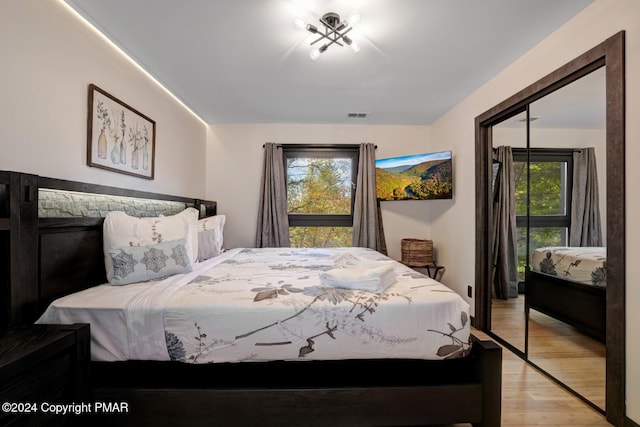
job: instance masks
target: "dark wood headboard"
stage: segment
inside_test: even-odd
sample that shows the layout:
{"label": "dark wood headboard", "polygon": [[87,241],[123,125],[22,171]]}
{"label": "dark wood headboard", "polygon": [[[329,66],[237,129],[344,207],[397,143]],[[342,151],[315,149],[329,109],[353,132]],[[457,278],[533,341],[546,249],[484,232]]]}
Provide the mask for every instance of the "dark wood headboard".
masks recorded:
{"label": "dark wood headboard", "polygon": [[[217,202],[211,201],[50,178],[16,172],[0,171],[0,328],[33,323],[52,301],[62,296],[106,282],[103,253],[102,232],[105,211],[118,210],[136,209],[164,209],[163,202],[175,209],[193,207],[199,210],[201,218],[217,214]],[[48,202],[41,199],[44,193],[56,196],[60,193],[64,200],[58,203],[62,210],[62,214],[46,214]],[[105,196],[106,201],[89,202],[88,208],[76,209],[75,196],[82,199],[95,197],[101,199]],[[159,211],[164,215],[172,212]],[[118,199],[114,203],[109,198]],[[151,210],[150,215],[156,214]]]}

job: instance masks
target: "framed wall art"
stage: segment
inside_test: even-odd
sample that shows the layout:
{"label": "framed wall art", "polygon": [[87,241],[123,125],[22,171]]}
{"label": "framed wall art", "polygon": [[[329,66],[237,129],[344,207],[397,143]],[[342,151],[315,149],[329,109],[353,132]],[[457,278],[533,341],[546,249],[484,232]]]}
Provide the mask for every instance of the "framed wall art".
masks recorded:
{"label": "framed wall art", "polygon": [[452,151],[443,151],[421,154],[411,155],[375,160],[376,176],[377,199],[382,201],[413,200],[453,199]]}
{"label": "framed wall art", "polygon": [[154,179],[155,139],[155,122],[146,116],[93,84],[88,87],[87,165],[147,179]]}

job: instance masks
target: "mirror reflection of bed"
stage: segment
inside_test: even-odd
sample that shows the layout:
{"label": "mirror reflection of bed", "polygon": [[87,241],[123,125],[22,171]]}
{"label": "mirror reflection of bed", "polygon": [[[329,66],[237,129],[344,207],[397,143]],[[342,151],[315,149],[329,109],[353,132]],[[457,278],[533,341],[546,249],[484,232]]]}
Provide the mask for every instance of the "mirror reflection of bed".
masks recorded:
{"label": "mirror reflection of bed", "polygon": [[[491,247],[495,267],[491,276],[491,332],[503,340],[516,352],[567,386],[601,410],[605,410],[606,370],[605,322],[606,272],[606,164],[605,73],[602,67],[522,108],[510,117],[492,127],[492,138],[494,170],[493,195],[494,232]],[[509,214],[511,208],[515,213],[515,225]]]}

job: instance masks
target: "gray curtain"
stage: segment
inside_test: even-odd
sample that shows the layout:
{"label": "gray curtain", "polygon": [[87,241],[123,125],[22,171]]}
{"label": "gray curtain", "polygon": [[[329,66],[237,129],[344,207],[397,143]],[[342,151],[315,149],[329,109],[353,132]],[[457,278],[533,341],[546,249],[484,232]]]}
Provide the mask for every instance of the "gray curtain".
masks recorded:
{"label": "gray curtain", "polygon": [[507,146],[501,146],[494,149],[494,161],[499,162],[499,168],[495,179],[493,205],[493,226],[491,232],[492,269],[491,273],[492,293],[496,298],[504,299],[517,297],[518,291],[516,229],[515,198],[515,180],[513,168],[513,159],[511,147]]}
{"label": "gray curtain", "polygon": [[256,238],[256,247],[286,247],[290,246],[286,190],[283,159],[283,150],[274,143],[266,143],[264,149],[263,174],[262,174]]}
{"label": "gray curtain", "polygon": [[570,246],[603,246],[599,205],[599,197],[596,161],[594,147],[589,147],[573,153],[573,180],[570,235]]}
{"label": "gray curtain", "polygon": [[354,247],[364,247],[374,249],[384,254],[387,254],[386,244],[384,236],[380,206],[376,196],[375,157],[375,145],[371,143],[362,143],[359,148],[359,158],[354,208],[353,231],[353,238],[352,243]]}

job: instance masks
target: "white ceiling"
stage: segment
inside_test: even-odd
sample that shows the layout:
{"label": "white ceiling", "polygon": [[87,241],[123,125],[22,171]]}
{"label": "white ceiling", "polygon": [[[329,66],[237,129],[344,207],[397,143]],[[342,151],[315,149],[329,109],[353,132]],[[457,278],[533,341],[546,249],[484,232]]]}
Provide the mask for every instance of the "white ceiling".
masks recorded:
{"label": "white ceiling", "polygon": [[[429,125],[590,4],[591,0],[207,0],[64,0],[121,48],[205,121],[209,123],[333,123]],[[293,20],[298,17],[321,28],[318,18],[327,12],[337,12],[345,19],[354,11],[361,13],[360,34],[349,33],[361,44],[361,52],[355,55],[349,48],[332,45],[315,63],[309,58],[311,35],[294,27]],[[366,119],[346,118],[352,112],[370,113]]]}
{"label": "white ceiling", "polygon": [[[602,130],[606,129],[606,74],[603,66],[573,82],[537,100],[529,105],[530,115],[532,119],[530,128],[547,129],[597,129]],[[522,112],[502,122],[496,126],[507,128],[517,128],[524,129],[526,125],[526,114]]]}

